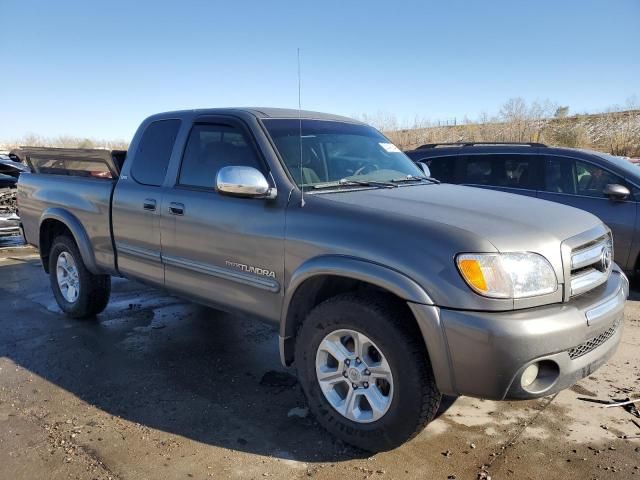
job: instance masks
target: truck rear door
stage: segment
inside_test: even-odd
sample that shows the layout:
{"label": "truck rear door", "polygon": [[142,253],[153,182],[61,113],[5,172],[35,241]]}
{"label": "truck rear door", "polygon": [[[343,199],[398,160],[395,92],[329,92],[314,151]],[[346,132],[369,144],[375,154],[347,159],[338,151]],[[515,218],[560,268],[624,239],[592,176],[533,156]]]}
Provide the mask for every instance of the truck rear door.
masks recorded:
{"label": "truck rear door", "polygon": [[255,314],[265,318],[278,319],[282,300],[281,284],[284,273],[284,232],[286,196],[272,200],[231,197],[218,193],[215,188],[216,175],[221,168],[227,166],[251,166],[268,175],[268,168],[257,147],[249,130],[237,119],[219,116],[209,116],[196,122],[191,128],[174,185],[165,189],[162,212],[162,257],[165,264],[165,284],[167,289],[207,304]]}
{"label": "truck rear door", "polygon": [[126,276],[140,279],[159,286],[164,285],[164,271],[161,259],[161,244],[160,211],[162,200],[162,187],[181,122],[176,119],[155,120],[148,124],[140,137],[133,140],[138,144],[132,144],[129,153],[132,157],[131,161],[125,164],[121,177],[116,186],[112,204],[113,235],[118,256],[118,270]]}

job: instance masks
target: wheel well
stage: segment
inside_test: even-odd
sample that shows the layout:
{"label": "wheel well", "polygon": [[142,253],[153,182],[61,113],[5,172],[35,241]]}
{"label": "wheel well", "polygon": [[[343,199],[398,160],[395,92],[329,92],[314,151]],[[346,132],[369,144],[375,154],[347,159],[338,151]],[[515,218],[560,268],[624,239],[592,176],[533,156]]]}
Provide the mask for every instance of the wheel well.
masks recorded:
{"label": "wheel well", "polygon": [[59,236],[66,235],[73,239],[74,238],[70,229],[61,221],[53,219],[46,219],[40,227],[39,244],[39,249],[42,262],[45,272],[49,274],[49,254],[54,239]]}
{"label": "wheel well", "polygon": [[363,295],[382,295],[387,297],[392,301],[397,304],[398,308],[406,310],[407,315],[414,319],[412,312],[406,305],[406,301],[394,294],[376,285],[363,281],[346,277],[331,275],[317,275],[303,282],[296,290],[290,303],[285,321],[284,336],[281,353],[283,362],[287,365],[292,365],[295,351],[295,341],[299,328],[309,312],[316,306],[326,300],[340,293],[353,292]]}

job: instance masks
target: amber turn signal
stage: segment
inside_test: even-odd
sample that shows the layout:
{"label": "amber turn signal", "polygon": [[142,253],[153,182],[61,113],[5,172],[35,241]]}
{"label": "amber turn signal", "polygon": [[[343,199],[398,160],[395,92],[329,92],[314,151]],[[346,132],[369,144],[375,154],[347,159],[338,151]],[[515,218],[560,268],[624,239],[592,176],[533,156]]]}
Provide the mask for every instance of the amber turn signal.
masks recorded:
{"label": "amber turn signal", "polygon": [[460,259],[459,264],[459,269],[467,283],[482,292],[487,292],[487,284],[482,271],[479,261],[475,259]]}

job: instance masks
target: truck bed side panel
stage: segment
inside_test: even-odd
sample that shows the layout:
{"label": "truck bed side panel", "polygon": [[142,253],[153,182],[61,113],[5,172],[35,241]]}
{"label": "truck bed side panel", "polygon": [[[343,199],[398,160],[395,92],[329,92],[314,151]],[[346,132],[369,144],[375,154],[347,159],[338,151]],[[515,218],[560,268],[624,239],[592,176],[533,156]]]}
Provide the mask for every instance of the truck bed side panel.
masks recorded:
{"label": "truck bed side panel", "polygon": [[26,174],[21,175],[18,186],[18,206],[27,242],[39,247],[40,225],[50,212],[65,212],[76,218],[86,234],[89,243],[88,247],[94,254],[96,266],[103,273],[117,273],[116,264],[112,240],[110,202],[115,180],[43,174]]}

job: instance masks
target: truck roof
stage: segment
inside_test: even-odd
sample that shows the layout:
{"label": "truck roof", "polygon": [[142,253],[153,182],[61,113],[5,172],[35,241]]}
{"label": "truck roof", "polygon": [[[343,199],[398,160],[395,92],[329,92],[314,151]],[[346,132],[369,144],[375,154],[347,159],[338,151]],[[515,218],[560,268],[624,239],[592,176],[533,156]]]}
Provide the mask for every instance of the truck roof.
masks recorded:
{"label": "truck roof", "polygon": [[282,108],[264,107],[229,107],[227,108],[215,108],[195,109],[165,112],[154,115],[150,118],[157,119],[171,117],[179,117],[184,114],[213,115],[235,114],[242,113],[249,114],[261,119],[273,118],[286,119],[296,119],[300,118],[304,119],[327,120],[361,124],[358,120],[343,116],[313,111]]}

